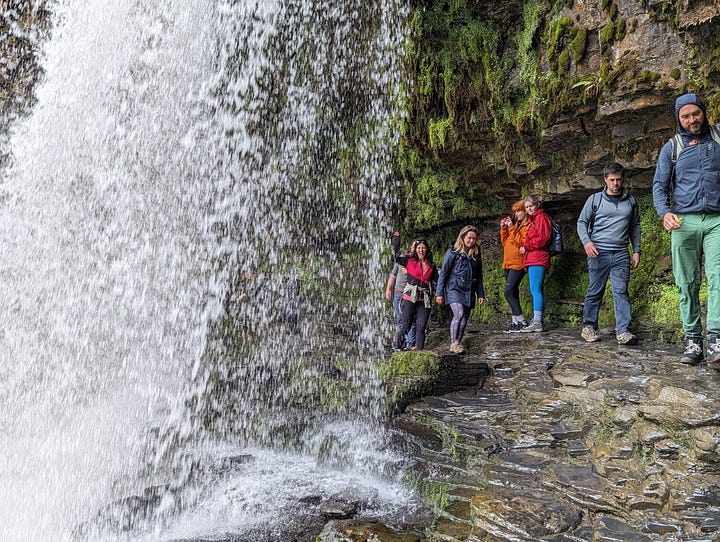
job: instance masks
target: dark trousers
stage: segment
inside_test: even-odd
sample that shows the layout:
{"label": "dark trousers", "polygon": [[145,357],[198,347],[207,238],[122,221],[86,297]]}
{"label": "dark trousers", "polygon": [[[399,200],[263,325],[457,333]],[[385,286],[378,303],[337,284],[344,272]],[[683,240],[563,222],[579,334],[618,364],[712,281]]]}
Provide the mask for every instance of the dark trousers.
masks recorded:
{"label": "dark trousers", "polygon": [[511,307],[512,315],[516,316],[523,315],[519,298],[519,286],[526,273],[525,269],[518,270],[506,269],[504,271],[506,281],[504,293],[505,298],[510,306]]}
{"label": "dark trousers", "polygon": [[401,319],[401,328],[396,335],[395,348],[402,348],[404,344],[405,336],[414,322],[416,326],[415,348],[421,351],[424,347],[427,323],[429,318],[430,309],[425,307],[424,301],[419,301],[415,303],[404,299],[400,301]]}

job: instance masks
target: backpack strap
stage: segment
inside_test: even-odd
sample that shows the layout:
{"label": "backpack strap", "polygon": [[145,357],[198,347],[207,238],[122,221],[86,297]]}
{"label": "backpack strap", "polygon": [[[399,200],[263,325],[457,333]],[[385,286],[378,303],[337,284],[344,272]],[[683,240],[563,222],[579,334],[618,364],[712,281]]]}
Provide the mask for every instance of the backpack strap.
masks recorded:
{"label": "backpack strap", "polygon": [[673,168],[684,145],[681,135],[678,133],[669,140],[672,146],[672,150],[671,159],[673,166]]}
{"label": "backpack strap", "polygon": [[594,227],[595,218],[601,202],[604,189],[594,193],[592,197],[591,214],[587,229],[588,231],[588,235],[591,235]]}

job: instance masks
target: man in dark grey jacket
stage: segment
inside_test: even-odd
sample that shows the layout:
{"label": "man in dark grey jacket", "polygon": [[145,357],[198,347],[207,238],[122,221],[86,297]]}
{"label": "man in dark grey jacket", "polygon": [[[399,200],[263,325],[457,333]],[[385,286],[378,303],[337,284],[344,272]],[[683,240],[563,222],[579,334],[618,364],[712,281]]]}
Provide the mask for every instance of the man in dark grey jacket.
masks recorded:
{"label": "man in dark grey jacket", "polygon": [[[640,263],[640,223],[636,200],[623,187],[625,169],[621,164],[611,163],[603,169],[605,189],[590,196],[583,207],[577,222],[577,232],[588,258],[589,284],[584,302],[582,338],[588,342],[594,342],[600,340],[597,323],[600,306],[603,298],[608,278],[610,278],[614,303],[617,342],[622,345],[635,344],[638,338],[629,330],[631,319],[631,307],[628,294],[628,285],[631,269],[635,269]],[[628,250],[628,243],[632,244],[632,257]]]}
{"label": "man in dark grey jacket", "polygon": [[667,231],[671,232],[671,250],[673,271],[679,294],[679,305],[685,338],[685,350],[680,359],[682,363],[695,364],[703,360],[703,349],[701,312],[699,295],[702,276],[702,259],[705,258],[705,274],[708,282],[707,327],[707,363],[720,363],[720,131],[717,126],[710,126],[705,113],[705,105],[694,93],[688,93],[677,98],[675,105],[678,134],[666,143],[660,152],[653,182],[653,195],[654,205]]}

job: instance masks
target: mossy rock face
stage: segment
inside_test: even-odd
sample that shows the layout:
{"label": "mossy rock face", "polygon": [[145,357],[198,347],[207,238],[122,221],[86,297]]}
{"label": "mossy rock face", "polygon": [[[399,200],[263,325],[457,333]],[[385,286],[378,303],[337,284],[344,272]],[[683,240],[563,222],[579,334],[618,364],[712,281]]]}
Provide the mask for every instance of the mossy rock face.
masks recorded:
{"label": "mossy rock face", "polygon": [[[643,251],[640,268],[632,271],[630,288],[635,325],[669,339],[677,338],[678,318],[667,238],[653,209],[650,194],[657,152],[674,132],[673,103],[678,93],[693,90],[705,98],[710,119],[720,120],[720,94],[715,85],[720,57],[717,18],[703,16],[703,6],[669,2],[648,6],[625,0],[604,1],[599,10],[582,2],[502,2],[487,10],[485,5],[440,0],[414,3],[407,59],[409,75],[416,82],[408,99],[397,166],[405,181],[404,229],[424,234],[439,253],[448,247],[464,223],[480,227],[489,302],[472,313],[475,320],[489,324],[509,317],[502,293],[503,281],[496,224],[514,200],[534,192],[551,204],[552,213],[561,217],[569,244],[565,254],[555,258],[546,285],[546,315],[552,325],[578,325],[587,281],[584,252],[574,238],[574,222],[588,193],[602,186],[602,169],[609,161],[620,161],[628,170],[628,183],[639,198],[643,221]],[[613,325],[612,299],[608,291],[600,316],[601,325]],[[526,289],[522,299],[526,315],[531,309]],[[668,38],[660,43],[653,37],[660,33]]]}

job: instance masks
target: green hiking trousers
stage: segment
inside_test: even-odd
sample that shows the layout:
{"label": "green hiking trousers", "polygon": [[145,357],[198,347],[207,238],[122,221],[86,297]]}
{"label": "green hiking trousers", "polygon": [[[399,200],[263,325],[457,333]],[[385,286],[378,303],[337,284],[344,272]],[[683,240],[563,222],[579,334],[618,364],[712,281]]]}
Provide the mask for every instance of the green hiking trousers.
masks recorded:
{"label": "green hiking trousers", "polygon": [[704,254],[705,262],[705,273],[708,283],[707,334],[708,339],[720,336],[720,214],[687,213],[677,215],[682,217],[681,228],[671,231],[671,247],[673,271],[679,294],[679,306],[685,337],[701,338],[703,333],[699,295],[702,277],[702,260]]}

